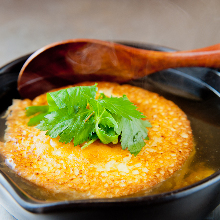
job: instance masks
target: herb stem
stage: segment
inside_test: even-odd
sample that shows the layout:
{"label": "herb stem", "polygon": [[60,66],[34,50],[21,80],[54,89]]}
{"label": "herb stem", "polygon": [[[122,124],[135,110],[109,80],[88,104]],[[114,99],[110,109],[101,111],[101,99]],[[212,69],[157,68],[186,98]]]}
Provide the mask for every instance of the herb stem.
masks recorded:
{"label": "herb stem", "polygon": [[94,139],[93,139],[88,142],[87,142],[80,148],[83,149],[84,149],[97,140],[98,138]]}
{"label": "herb stem", "polygon": [[93,111],[85,120],[84,122],[88,121],[89,119],[95,112]]}

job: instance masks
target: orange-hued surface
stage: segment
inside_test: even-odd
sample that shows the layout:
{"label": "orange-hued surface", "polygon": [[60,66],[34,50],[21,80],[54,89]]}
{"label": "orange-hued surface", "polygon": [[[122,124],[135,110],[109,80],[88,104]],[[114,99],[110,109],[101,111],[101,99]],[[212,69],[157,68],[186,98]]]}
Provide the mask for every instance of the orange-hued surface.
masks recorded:
{"label": "orange-hued surface", "polygon": [[[13,104],[9,109],[7,113],[7,128],[5,136],[5,143],[0,145],[0,152],[4,155],[7,164],[13,168],[19,175],[26,179],[55,193],[61,193],[68,194],[70,198],[89,198],[116,197],[123,196],[138,192],[153,186],[169,177],[184,164],[193,148],[193,138],[190,124],[185,114],[178,106],[155,93],[150,92],[140,88],[128,85],[121,85],[114,83],[98,82],[98,89],[107,95],[120,96],[126,94],[130,101],[133,102],[152,124],[152,128],[148,128],[149,132],[149,138],[141,151],[136,157],[132,155],[126,150],[122,150],[120,144],[110,144],[106,145],[96,141],[88,147],[82,150],[80,146],[74,147],[73,143],[65,144],[59,142],[58,139],[52,139],[43,132],[34,127],[28,127],[27,124],[29,118],[25,116],[25,107],[32,105],[42,105],[46,104],[46,95],[44,94],[36,98],[32,101],[28,99],[24,100],[14,100]],[[79,85],[91,85],[95,83],[80,83]]]}

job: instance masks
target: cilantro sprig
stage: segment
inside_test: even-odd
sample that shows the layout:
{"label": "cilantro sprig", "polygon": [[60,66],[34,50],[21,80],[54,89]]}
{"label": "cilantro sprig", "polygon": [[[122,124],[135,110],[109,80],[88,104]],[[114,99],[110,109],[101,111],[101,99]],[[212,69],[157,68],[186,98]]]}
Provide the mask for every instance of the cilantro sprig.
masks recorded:
{"label": "cilantro sprig", "polygon": [[28,121],[28,126],[34,126],[43,131],[47,131],[46,134],[53,138],[59,137],[59,141],[65,143],[73,142],[75,146],[82,144],[82,149],[89,146],[93,142],[98,139],[105,144],[121,142],[122,149],[128,149],[130,153],[136,156],[141,150],[145,144],[144,140],[148,140],[148,131],[146,127],[151,127],[151,123],[146,120],[141,119],[146,117],[136,109],[137,107],[131,103],[125,95],[122,97],[106,97],[102,92],[97,100],[95,98],[98,90],[97,85],[93,86],[82,86],[63,89],[55,92],[47,93],[47,97],[48,105],[40,106],[31,106],[26,108],[26,115],[29,116],[35,115]]}

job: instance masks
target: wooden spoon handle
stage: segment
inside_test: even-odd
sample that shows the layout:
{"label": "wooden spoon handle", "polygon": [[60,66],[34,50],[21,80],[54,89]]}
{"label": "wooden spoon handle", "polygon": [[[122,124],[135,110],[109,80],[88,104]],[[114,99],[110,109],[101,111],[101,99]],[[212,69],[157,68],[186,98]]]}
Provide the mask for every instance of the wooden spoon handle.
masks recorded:
{"label": "wooden spoon handle", "polygon": [[169,52],[147,51],[141,51],[139,50],[134,52],[134,56],[138,56],[138,54],[143,57],[139,58],[140,60],[143,59],[142,61],[145,62],[145,69],[144,67],[144,63],[138,65],[142,65],[142,67],[143,71],[139,71],[134,77],[137,78],[162,70],[170,68],[185,67],[201,67],[220,68],[220,44],[219,44],[208,47],[194,50],[186,51]]}
{"label": "wooden spoon handle", "polygon": [[184,51],[181,52],[187,52],[185,53],[192,52],[196,52],[209,51],[220,50],[220,44],[214,44],[216,45],[212,45],[207,47],[196,49]]}

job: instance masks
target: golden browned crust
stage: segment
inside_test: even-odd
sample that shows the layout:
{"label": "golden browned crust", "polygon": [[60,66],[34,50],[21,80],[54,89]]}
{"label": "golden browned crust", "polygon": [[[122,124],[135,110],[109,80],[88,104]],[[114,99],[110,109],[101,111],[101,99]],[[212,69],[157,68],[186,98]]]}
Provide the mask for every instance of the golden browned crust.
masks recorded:
{"label": "golden browned crust", "polygon": [[[128,150],[122,150],[119,144],[115,145],[111,144],[105,145],[97,141],[82,151],[80,146],[73,147],[73,143],[65,144],[60,143],[57,139],[52,139],[43,132],[33,127],[28,127],[27,123],[29,119],[25,115],[25,107],[32,105],[42,105],[46,104],[46,96],[42,95],[32,100],[14,100],[13,105],[8,109],[7,124],[7,128],[4,147],[0,148],[1,153],[5,156],[7,163],[12,166],[18,174],[36,184],[44,187],[55,192],[67,193],[76,198],[81,197],[91,198],[108,197],[117,197],[131,194],[150,187],[170,177],[174,172],[180,168],[188,157],[193,147],[192,130],[191,132],[190,123],[183,111],[172,102],[156,94],[134,86],[111,83],[99,82],[98,89],[107,95],[120,96],[126,94],[130,101],[137,105],[139,110],[145,114],[153,127],[148,129],[150,139],[142,150],[136,157],[131,155]],[[79,85],[88,85],[95,84],[87,82]]]}

